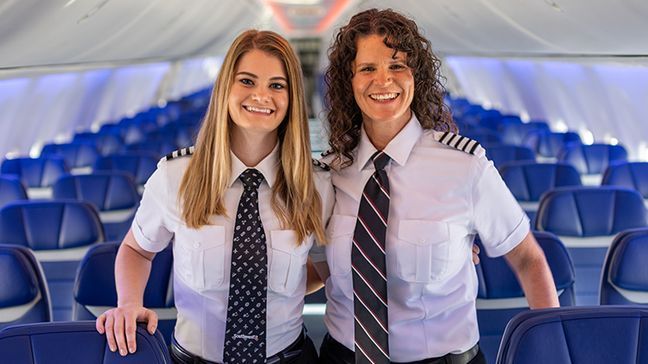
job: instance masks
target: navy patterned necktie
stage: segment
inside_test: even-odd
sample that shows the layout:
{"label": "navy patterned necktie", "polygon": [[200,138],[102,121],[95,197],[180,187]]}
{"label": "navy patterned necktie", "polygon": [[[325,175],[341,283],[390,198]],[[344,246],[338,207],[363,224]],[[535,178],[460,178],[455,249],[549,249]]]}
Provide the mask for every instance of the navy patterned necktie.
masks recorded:
{"label": "navy patterned necktie", "polygon": [[381,151],[377,151],[371,158],[375,167],[375,171],[366,183],[361,199],[353,239],[352,256],[354,303],[355,364],[369,363],[378,364],[389,363],[387,287],[385,249],[386,233],[389,209],[389,184],[388,177],[384,168],[390,160],[389,156]]}
{"label": "navy patterned necktie", "polygon": [[266,239],[258,208],[258,188],[263,180],[263,176],[257,169],[247,169],[239,177],[243,183],[244,189],[239,202],[236,218],[233,242],[231,269],[223,361],[227,364],[250,363],[266,363],[266,312],[267,290],[267,256]]}

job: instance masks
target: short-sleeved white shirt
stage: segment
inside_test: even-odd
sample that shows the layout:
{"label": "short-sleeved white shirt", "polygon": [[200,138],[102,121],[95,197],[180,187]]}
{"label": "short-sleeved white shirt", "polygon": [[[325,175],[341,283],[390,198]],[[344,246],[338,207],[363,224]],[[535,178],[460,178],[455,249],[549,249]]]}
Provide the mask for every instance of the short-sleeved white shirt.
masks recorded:
{"label": "short-sleeved white shirt", "polygon": [[[178,315],[174,335],[180,345],[194,354],[211,361],[222,362],[228,298],[233,231],[239,199],[244,188],[238,177],[247,167],[232,153],[232,175],[229,188],[226,192],[224,203],[228,216],[215,215],[211,217],[211,224],[197,229],[188,228],[182,219],[178,198],[178,189],[184,173],[188,165],[190,156],[160,162],[157,169],[147,182],[142,200],[133,222],[132,229],[137,242],[143,249],[152,252],[160,252],[173,238],[174,272],[174,297]],[[266,237],[268,257],[267,324],[267,355],[271,356],[282,350],[298,338],[302,330],[302,315],[306,282],[306,262],[315,237],[311,234],[301,245],[297,244],[295,231],[283,229],[271,206],[272,186],[275,180],[278,164],[278,147],[255,167],[262,173],[265,179],[259,187],[259,211]],[[314,178],[316,187],[322,199],[324,212],[332,210],[333,192],[328,171],[317,169]]]}
{"label": "short-sleeved white shirt", "polygon": [[[386,167],[390,185],[390,205],[386,242],[390,357],[391,361],[406,362],[466,351],[476,344],[479,338],[475,307],[478,281],[472,261],[471,245],[475,234],[479,234],[489,256],[502,256],[520,243],[529,231],[529,220],[505,185],[492,163],[482,156],[477,157],[435,141],[433,130],[423,130],[414,116],[384,150],[393,159]],[[331,336],[350,349],[354,348],[353,298],[351,256],[352,239],[361,196],[366,182],[375,170],[370,158],[376,150],[363,129],[360,142],[354,153],[354,164],[337,171],[332,170],[332,181],[335,189],[336,203],[327,228],[326,258],[331,274],[326,283],[327,304],[325,323]]]}

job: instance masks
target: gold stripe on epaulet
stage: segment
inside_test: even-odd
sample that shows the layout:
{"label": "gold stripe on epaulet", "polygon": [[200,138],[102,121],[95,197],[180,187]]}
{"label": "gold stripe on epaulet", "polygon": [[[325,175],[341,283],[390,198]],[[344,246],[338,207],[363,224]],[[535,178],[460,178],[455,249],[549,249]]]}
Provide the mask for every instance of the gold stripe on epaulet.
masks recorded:
{"label": "gold stripe on epaulet", "polygon": [[166,161],[167,161],[178,158],[183,156],[192,155],[194,152],[194,146],[189,146],[191,147],[187,147],[176,150],[168,154],[164,157],[162,159]]}
{"label": "gold stripe on epaulet", "polygon": [[434,132],[434,139],[441,143],[462,151],[466,153],[471,154],[477,156],[484,156],[485,152],[484,148],[475,140],[450,132]]}

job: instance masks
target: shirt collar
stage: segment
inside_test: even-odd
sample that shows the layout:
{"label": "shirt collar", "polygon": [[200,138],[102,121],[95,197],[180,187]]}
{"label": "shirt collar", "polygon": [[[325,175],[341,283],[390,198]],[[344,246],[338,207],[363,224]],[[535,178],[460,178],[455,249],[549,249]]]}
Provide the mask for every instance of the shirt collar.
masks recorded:
{"label": "shirt collar", "polygon": [[[414,146],[418,141],[423,132],[423,129],[414,113],[412,111],[412,117],[399,133],[390,141],[383,151],[394,161],[401,166],[405,164]],[[358,170],[364,169],[370,158],[377,150],[368,137],[363,126],[361,129],[361,136],[356,157],[356,161]]]}
{"label": "shirt collar", "polygon": [[246,166],[234,153],[230,151],[231,161],[232,166],[229,186],[231,187],[245,170],[249,168],[254,168],[261,172],[270,188],[272,188],[276,178],[277,169],[279,161],[279,143],[277,143],[269,155],[259,162],[256,166],[250,167]]}

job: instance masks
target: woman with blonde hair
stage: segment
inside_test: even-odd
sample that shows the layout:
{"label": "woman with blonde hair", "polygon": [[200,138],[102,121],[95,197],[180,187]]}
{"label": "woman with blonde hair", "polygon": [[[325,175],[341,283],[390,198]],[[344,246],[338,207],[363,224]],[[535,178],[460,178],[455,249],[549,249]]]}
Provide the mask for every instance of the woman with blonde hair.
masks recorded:
{"label": "woman with blonde hair", "polygon": [[178,313],[171,349],[172,358],[179,363],[207,362],[226,363],[314,363],[317,359],[314,346],[303,330],[302,312],[310,265],[309,252],[315,240],[324,242],[322,216],[332,209],[333,194],[328,172],[312,164],[301,71],[298,59],[287,41],[274,32],[250,30],[238,36],[226,54],[195,147],[174,152],[161,160],[156,171],[149,180],[131,228],[119,250],[115,265],[119,307],[107,311],[97,319],[97,330],[106,335],[110,349],[124,355],[135,352],[135,323],[146,320],[149,332],[154,332],[157,324],[157,314],[143,307],[143,294],[150,271],[152,258],[173,239],[175,303]]}

